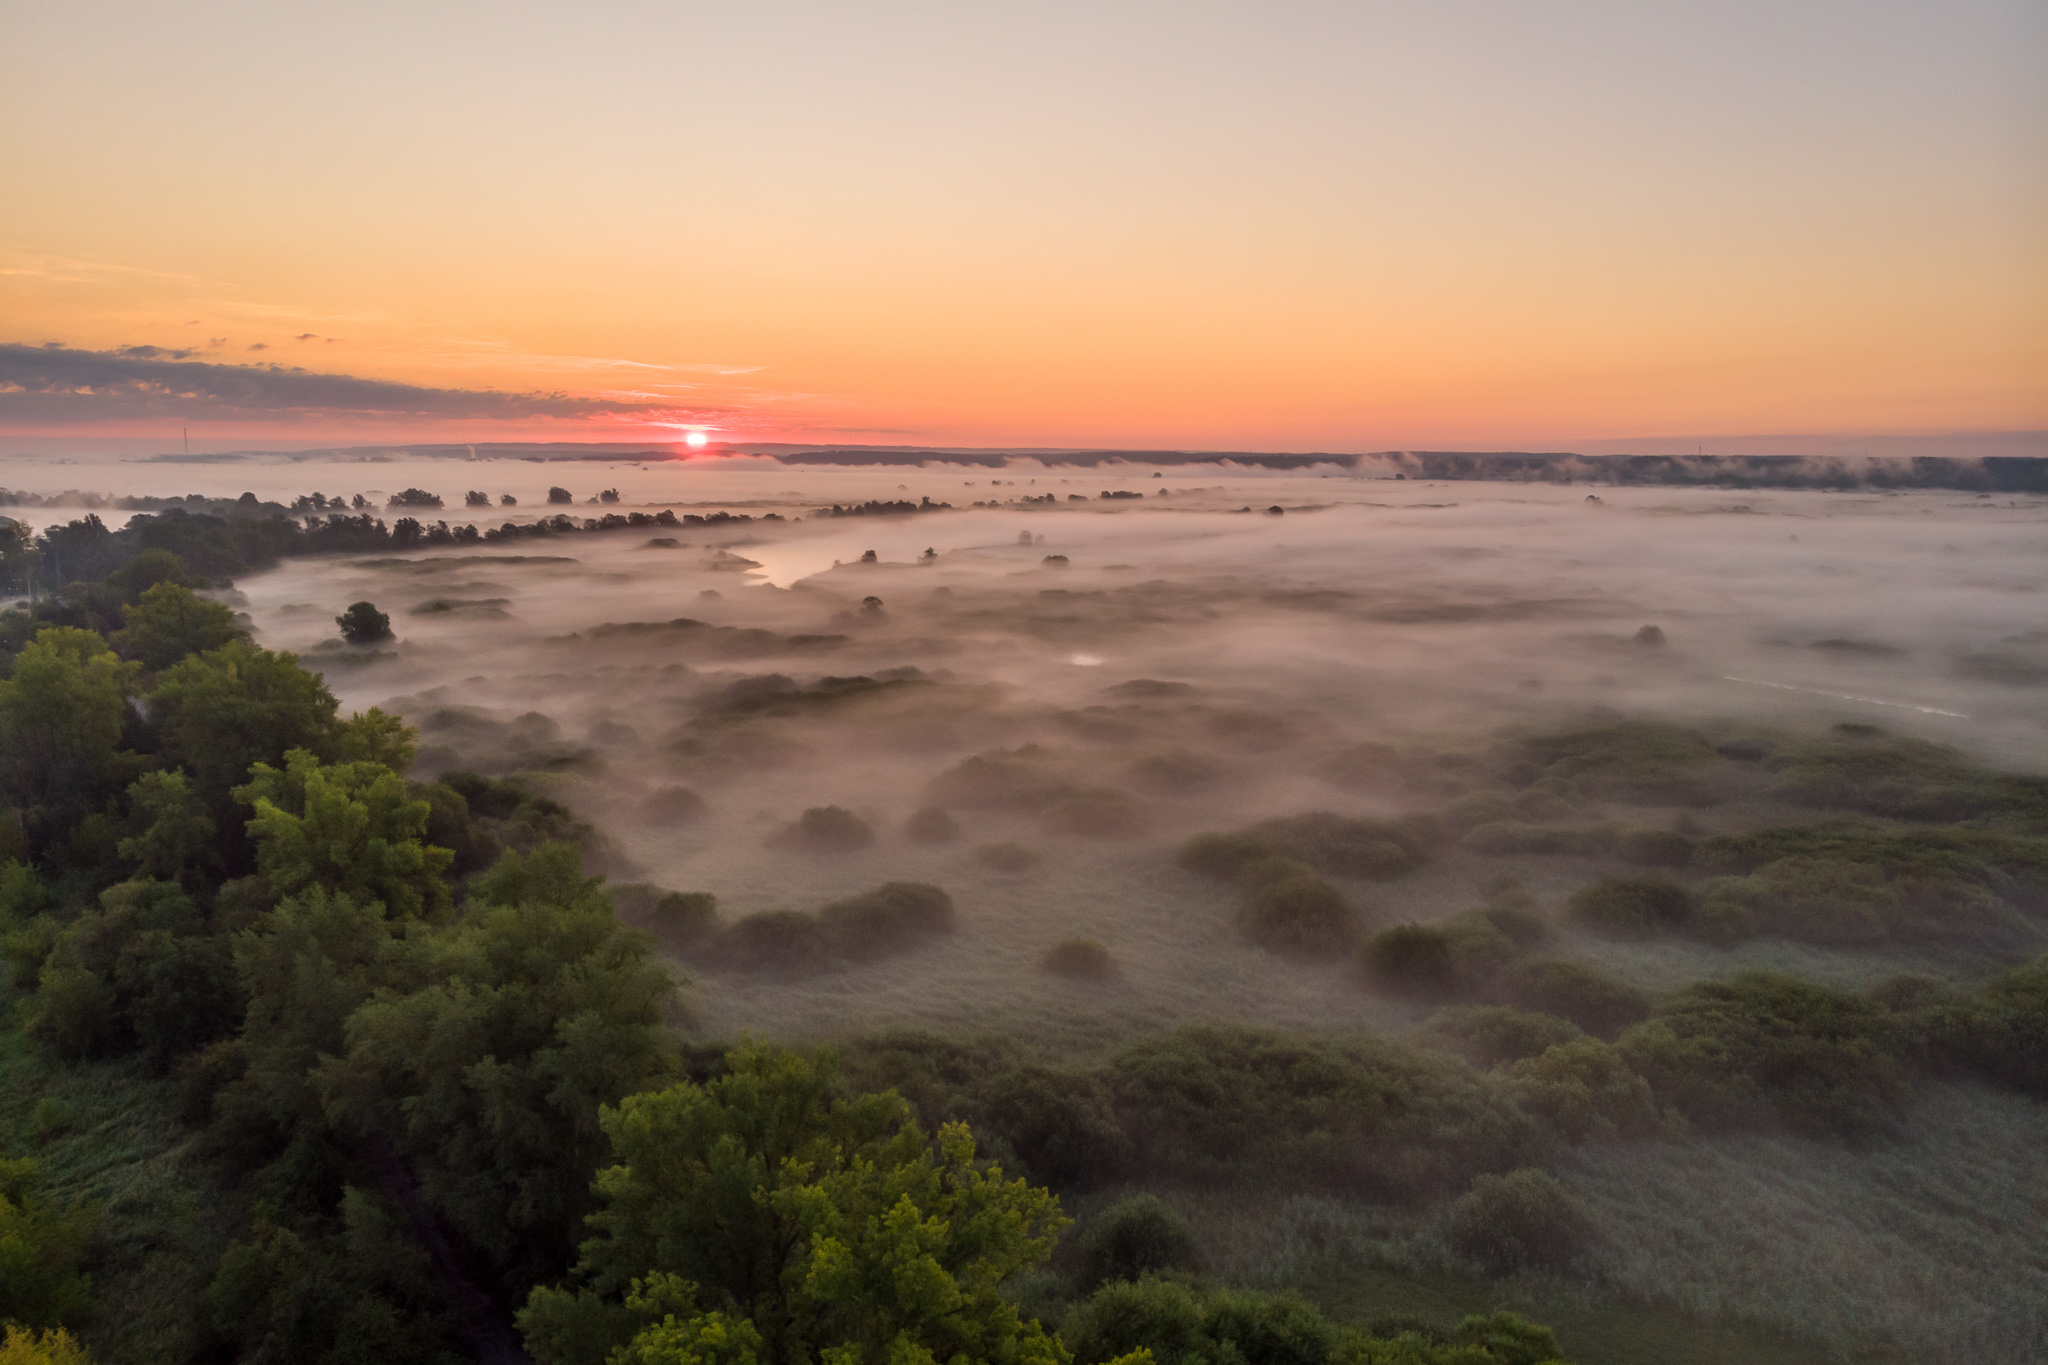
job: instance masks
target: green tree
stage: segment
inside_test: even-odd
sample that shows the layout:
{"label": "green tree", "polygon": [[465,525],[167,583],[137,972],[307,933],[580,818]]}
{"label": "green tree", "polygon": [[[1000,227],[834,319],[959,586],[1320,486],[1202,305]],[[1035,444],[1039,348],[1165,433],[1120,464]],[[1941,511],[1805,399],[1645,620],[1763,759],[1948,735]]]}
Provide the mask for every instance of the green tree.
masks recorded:
{"label": "green tree", "polygon": [[238,640],[206,653],[188,657],[161,672],[147,700],[165,761],[190,773],[195,790],[228,839],[241,835],[232,790],[247,780],[254,763],[279,763],[290,749],[325,750],[336,728],[337,701],[320,678],[301,668],[292,654],[267,651]]}
{"label": "green tree", "polygon": [[382,764],[368,762],[321,764],[312,752],[296,748],[287,753],[283,770],[255,762],[247,784],[234,789],[233,796],[255,810],[245,826],[257,845],[257,865],[274,895],[289,895],[316,884],[357,898],[380,900],[391,914],[403,917],[432,916],[448,910],[451,898],[443,876],[454,854],[423,842],[431,805],[412,796],[402,776]]}
{"label": "green tree", "polygon": [[964,1124],[946,1124],[933,1142],[916,1125],[907,1104],[891,1092],[831,1101],[832,1062],[750,1045],[731,1055],[726,1076],[630,1097],[602,1118],[621,1163],[598,1175],[605,1208],[589,1220],[599,1234],[584,1244],[575,1288],[537,1288],[519,1319],[530,1349],[544,1362],[601,1362],[617,1347],[628,1360],[743,1359],[748,1352],[769,1365],[870,1365],[948,1360],[1065,1363],[1065,1349],[996,1292],[1002,1281],[1044,1260],[1066,1220],[1053,1195],[976,1163],[974,1140]]}
{"label": "green tree", "polygon": [[351,605],[346,612],[334,619],[343,636],[350,644],[371,644],[391,637],[390,617],[367,601],[360,601]]}
{"label": "green tree", "polygon": [[121,662],[97,633],[68,627],[42,628],[15,659],[11,677],[0,682],[0,790],[9,804],[54,817],[61,825],[96,807],[132,778],[135,759],[119,750],[137,666]]}
{"label": "green tree", "polygon": [[[34,1161],[0,1159],[0,1319],[30,1328],[53,1328],[85,1309],[90,1300],[90,1276],[79,1271],[98,1218],[98,1206],[78,1203],[64,1208],[35,1194],[38,1172]],[[10,1335],[8,1350],[15,1349]]]}
{"label": "green tree", "polygon": [[0,1339],[0,1365],[90,1365],[90,1358],[84,1349],[69,1332],[59,1327],[39,1334],[12,1323],[6,1325],[4,1339]]}
{"label": "green tree", "polygon": [[144,774],[128,788],[132,817],[142,832],[117,844],[119,856],[133,864],[139,877],[178,882],[190,889],[219,863],[213,846],[218,825],[206,812],[183,771],[171,770]]}
{"label": "green tree", "polygon": [[219,648],[243,636],[229,607],[198,597],[188,586],[165,580],[143,590],[136,602],[122,609],[126,627],[115,639],[126,655],[151,671],[161,671],[189,655]]}
{"label": "green tree", "polygon": [[330,1114],[357,1131],[389,1136],[408,1160],[428,1199],[519,1288],[566,1269],[590,1201],[589,1178],[607,1152],[600,1110],[675,1073],[675,1054],[662,1023],[674,983],[652,956],[646,936],[621,928],[597,878],[585,878],[576,849],[554,844],[525,857],[510,854],[472,886],[461,923],[441,931],[413,930],[395,945],[391,981],[347,1019],[345,1056],[322,1065],[320,1081]]}

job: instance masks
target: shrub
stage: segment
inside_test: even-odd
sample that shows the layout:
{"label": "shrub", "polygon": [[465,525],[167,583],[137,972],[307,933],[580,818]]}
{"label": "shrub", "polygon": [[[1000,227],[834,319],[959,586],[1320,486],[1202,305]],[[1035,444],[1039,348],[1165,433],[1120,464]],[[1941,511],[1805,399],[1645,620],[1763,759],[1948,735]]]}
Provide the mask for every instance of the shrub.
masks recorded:
{"label": "shrub", "polygon": [[1519,949],[1526,950],[1540,946],[1551,938],[1552,930],[1548,921],[1536,911],[1534,899],[1523,892],[1509,891],[1497,896],[1486,905],[1468,913],[1471,917],[1481,920],[1502,934]]}
{"label": "shrub", "polygon": [[568,490],[554,485],[547,490],[547,500],[549,504],[573,504],[573,496]]}
{"label": "shrub", "polygon": [[1717,770],[1724,761],[1698,734],[1679,726],[1649,721],[1626,721],[1523,738],[1501,753],[1503,764],[1525,763],[1543,778],[1567,780],[1590,797],[1641,805],[1707,805],[1720,798]]}
{"label": "shrub", "polygon": [[1260,869],[1293,862],[1278,845],[1264,838],[1244,833],[1206,833],[1193,836],[1182,847],[1178,856],[1179,865],[1188,870],[1213,879],[1240,883],[1253,880]]}
{"label": "shrub", "polygon": [[979,866],[1000,872],[1013,873],[1025,871],[1038,864],[1040,856],[1036,851],[1018,843],[1006,842],[979,846],[970,853],[969,858]]}
{"label": "shrub", "polygon": [[1505,1071],[1516,1085],[1524,1107],[1572,1142],[1583,1142],[1674,1133],[1683,1126],[1682,1121],[1665,1113],[1657,1103],[1646,1080],[1631,1067],[1625,1057],[1611,1045],[1581,1036],[1512,1063]]}
{"label": "shrub", "polygon": [[678,786],[666,786],[653,791],[641,807],[641,817],[646,823],[660,825],[682,824],[701,819],[709,809],[703,798],[689,788]]}
{"label": "shrub", "polygon": [[1647,937],[1662,933],[1684,932],[1696,926],[1695,906],[1691,894],[1681,885],[1662,877],[1644,876],[1621,878],[1607,878],[1574,892],[1568,904],[1574,919],[1597,932],[1613,937]]}
{"label": "shrub", "polygon": [[1028,744],[1013,750],[995,750],[970,756],[939,775],[930,785],[930,794],[939,805],[969,809],[1040,810],[1072,792],[1054,753],[1040,746]]}
{"label": "shrub", "polygon": [[1348,818],[1325,811],[1262,821],[1245,831],[1322,872],[1340,876],[1366,878],[1390,878],[1406,874],[1426,859],[1425,840],[1412,825],[1395,822]]}
{"label": "shrub", "polygon": [[1127,1043],[1112,1056],[1105,1073],[1140,1166],[1162,1179],[1244,1178],[1251,1172],[1276,1181],[1316,1181],[1381,1193],[1406,1193],[1462,1182],[1475,1170],[1510,1166],[1535,1138],[1535,1127],[1502,1090],[1458,1059],[1370,1038],[1299,1038],[1259,1030],[1192,1027]]}
{"label": "shrub", "polygon": [[1865,864],[1837,859],[1789,857],[1766,864],[1747,877],[1714,879],[1703,887],[1702,921],[1727,941],[1760,933],[1833,946],[1859,946],[1883,943],[1891,934],[1887,923],[1898,915],[1902,898],[1896,889],[1886,884],[1882,870]]}
{"label": "shrub", "polygon": [[392,638],[389,616],[367,601],[360,601],[350,605],[346,611],[335,619],[343,637],[351,644],[369,644]]}
{"label": "shrub", "polygon": [[1579,1256],[1593,1240],[1593,1228],[1578,1204],[1555,1178],[1540,1170],[1526,1168],[1503,1175],[1481,1174],[1447,1211],[1445,1229],[1447,1240],[1457,1253],[1489,1274],[1502,1275],[1529,1268],[1560,1269]]}
{"label": "shrub", "polygon": [[776,846],[801,849],[808,852],[837,854],[855,851],[870,846],[874,841],[873,832],[865,822],[848,810],[835,806],[807,808],[797,820],[782,830],[771,842]]}
{"label": "shrub", "polygon": [[745,971],[806,972],[820,970],[831,962],[833,956],[828,936],[815,917],[795,910],[762,911],[740,918],[727,927],[716,939],[716,957],[720,963]]}
{"label": "shrub", "polygon": [[909,948],[930,937],[951,932],[954,924],[954,907],[950,896],[941,888],[926,883],[890,882],[869,892],[830,904],[818,912],[817,921],[839,955],[857,959],[876,957]]}
{"label": "shrub", "polygon": [[1366,943],[1358,961],[1367,982],[1394,993],[1418,997],[1442,997],[1455,993],[1459,986],[1449,935],[1439,928],[1408,923],[1382,931]]}
{"label": "shrub", "polygon": [[1987,983],[1978,1000],[1960,1010],[1949,1034],[1951,1047],[1972,1069],[1995,1080],[2041,1097],[2048,1097],[2048,956],[2042,956]]}
{"label": "shrub", "polygon": [[1092,1219],[1081,1235],[1077,1281],[1086,1290],[1113,1280],[1136,1280],[1148,1273],[1197,1270],[1202,1262],[1193,1232],[1179,1213],[1155,1195],[1143,1192],[1117,1201]]}
{"label": "shrub", "polygon": [[1069,1312],[1059,1331],[1078,1365],[1094,1365],[1145,1350],[1161,1365],[1207,1365],[1211,1362],[1240,1362],[1244,1365],[1328,1365],[1337,1334],[1318,1310],[1297,1294],[1220,1290],[1201,1291],[1178,1280],[1148,1276],[1136,1281],[1110,1281]]}
{"label": "shrub", "polygon": [[1592,1035],[1611,1040],[1624,1029],[1649,1017],[1653,1001],[1648,993],[1614,979],[1585,964],[1561,960],[1522,961],[1508,973],[1503,992],[1515,1005],[1569,1020]]}
{"label": "shrub", "polygon": [[1575,1024],[1554,1016],[1502,1006],[1469,1006],[1438,1010],[1425,1024],[1421,1035],[1427,1039],[1441,1042],[1480,1066],[1490,1066],[1536,1056],[1560,1044],[1582,1040],[1587,1036]]}
{"label": "shrub", "polygon": [[988,1076],[973,1084],[962,1109],[989,1139],[992,1158],[1006,1152],[1032,1179],[1063,1187],[1079,1187],[1116,1179],[1127,1167],[1131,1146],[1115,1116],[1109,1092],[1098,1078],[1026,1063]]}
{"label": "shrub", "polygon": [[1304,869],[1277,878],[1254,892],[1237,912],[1237,925],[1248,940],[1271,951],[1310,956],[1344,951],[1356,942],[1359,930],[1357,913],[1332,885]]}
{"label": "shrub", "polygon": [[1099,981],[1114,978],[1118,973],[1111,955],[1103,945],[1091,939],[1077,938],[1064,941],[1049,949],[1041,960],[1041,968],[1050,974],[1077,979]]}
{"label": "shrub", "polygon": [[1855,1134],[1889,1127],[1911,1092],[1899,1056],[1912,1044],[1904,1024],[1874,1001],[1781,975],[1749,971],[1729,981],[1699,983],[1665,1000],[1650,1019],[1625,1031],[1616,1046],[1663,1100],[1699,1123],[1723,1127],[1782,1126],[1800,1132]]}
{"label": "shrub", "polygon": [[100,1213],[97,1205],[76,1204],[64,1207],[35,1193],[39,1175],[35,1161],[0,1158],[0,1267],[0,1319],[31,1328],[51,1329],[83,1312],[91,1303],[91,1277],[79,1271]]}
{"label": "shrub", "polygon": [[947,843],[958,837],[958,824],[944,808],[928,806],[918,810],[909,818],[904,827],[906,836],[917,842],[933,844]]}

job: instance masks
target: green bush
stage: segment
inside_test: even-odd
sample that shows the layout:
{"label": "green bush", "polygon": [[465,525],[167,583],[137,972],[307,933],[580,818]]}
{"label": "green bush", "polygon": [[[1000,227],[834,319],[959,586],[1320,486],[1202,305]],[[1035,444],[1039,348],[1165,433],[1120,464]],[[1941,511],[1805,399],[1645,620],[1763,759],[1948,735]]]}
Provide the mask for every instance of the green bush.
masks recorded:
{"label": "green bush", "polygon": [[1591,797],[1635,805],[1700,806],[1715,803],[1724,792],[1720,774],[1726,763],[1700,735],[1682,726],[1650,721],[1626,721],[1526,737],[1502,749],[1498,760],[1511,771],[1517,764],[1545,779],[1568,781]]}
{"label": "green bush", "polygon": [[360,601],[353,604],[335,620],[344,638],[351,644],[364,645],[392,638],[389,616],[367,601]]}
{"label": "green bush", "polygon": [[1480,1174],[1446,1212],[1445,1236],[1455,1252],[1489,1274],[1502,1275],[1525,1269],[1562,1269],[1582,1254],[1595,1240],[1592,1226],[1576,1202],[1555,1178],[1540,1170],[1525,1168],[1504,1175]]}
{"label": "green bush", "polygon": [[874,834],[867,824],[852,812],[836,806],[807,808],[797,820],[784,828],[771,842],[776,846],[816,853],[848,853],[868,847],[874,843]]}
{"label": "green bush", "polygon": [[1693,896],[1682,886],[1666,878],[1650,876],[1607,878],[1574,892],[1567,903],[1573,919],[1588,928],[1611,937],[1634,938],[1690,931],[1696,927],[1697,917]]}
{"label": "green bush", "polygon": [[1147,1277],[1138,1280],[1109,1282],[1071,1310],[1061,1325],[1060,1335],[1079,1365],[1098,1365],[1139,1350],[1149,1350],[1159,1365],[1209,1365],[1213,1362],[1241,1362],[1245,1365],[1328,1365],[1337,1334],[1318,1310],[1297,1295],[1220,1290],[1202,1291],[1179,1280]]}
{"label": "green bush", "polygon": [[1509,1167],[1537,1138],[1536,1128],[1503,1088],[1457,1059],[1372,1038],[1321,1039],[1234,1028],[1192,1027],[1127,1043],[1110,1057],[1105,1076],[1140,1167],[1162,1179],[1259,1178],[1284,1182],[1315,1182],[1387,1194],[1406,1194],[1462,1182],[1475,1170]]}
{"label": "green bush", "polygon": [[1356,942],[1359,929],[1358,915],[1336,888],[1305,869],[1278,877],[1254,891],[1240,907],[1235,920],[1240,931],[1250,941],[1271,951],[1315,957],[1347,950]]}
{"label": "green bush", "polygon": [[948,812],[937,806],[927,806],[916,811],[905,823],[904,830],[906,836],[917,842],[934,844],[949,843],[958,836],[958,825]]}
{"label": "green bush", "polygon": [[40,1329],[55,1328],[80,1316],[91,1304],[91,1276],[80,1272],[101,1212],[96,1204],[61,1205],[37,1195],[38,1171],[35,1161],[0,1159],[0,1320]]}
{"label": "green bush", "polygon": [[1558,1045],[1582,1040],[1587,1036],[1576,1025],[1555,1016],[1503,1006],[1465,1006],[1439,1010],[1425,1022],[1420,1037],[1449,1047],[1479,1066],[1491,1066],[1536,1056]]}
{"label": "green bush", "polygon": [[808,973],[823,970],[835,960],[830,938],[813,915],[793,910],[772,910],[746,915],[732,922],[712,942],[714,960],[720,965],[750,972]]}
{"label": "green bush", "polygon": [[1427,860],[1427,839],[1419,824],[1350,818],[1323,811],[1262,821],[1244,832],[1329,875],[1364,878],[1389,878],[1403,875]]}
{"label": "green bush", "polygon": [[1649,993],[1616,980],[1585,964],[1563,960],[1522,961],[1508,972],[1501,990],[1508,1000],[1519,1007],[1565,1018],[1594,1036],[1611,1040],[1627,1027],[1648,1017],[1653,1003]]}
{"label": "green bush", "polygon": [[1136,1280],[1148,1273],[1197,1270],[1202,1261],[1192,1229],[1174,1209],[1155,1195],[1144,1193],[1124,1197],[1095,1216],[1082,1231],[1078,1246],[1077,1283],[1086,1290],[1113,1280]]}
{"label": "green bush", "polygon": [[1040,963],[1042,969],[1050,974],[1082,980],[1102,981],[1114,978],[1118,973],[1112,957],[1103,945],[1091,939],[1078,938],[1063,941],[1047,951]]}
{"label": "green bush", "polygon": [[1632,1066],[1648,1079],[1657,1097],[1699,1124],[1716,1127],[1784,1127],[1798,1132],[1856,1134],[1889,1128],[1911,1094],[1902,1057],[1915,1045],[1905,1024],[1874,1001],[1781,975],[1751,971],[1728,981],[1699,983],[1662,1001],[1650,1019],[1627,1030],[1615,1045]]}
{"label": "green bush", "polygon": [[1512,1062],[1504,1071],[1516,1086],[1523,1105],[1567,1140],[1579,1142],[1676,1135],[1683,1131],[1683,1121],[1660,1107],[1647,1082],[1618,1049],[1609,1044],[1583,1037],[1554,1045],[1538,1054]]}
{"label": "green bush", "polygon": [[1397,994],[1421,998],[1441,998],[1456,994],[1460,987],[1449,934],[1439,927],[1405,924],[1380,931],[1363,946],[1358,963],[1368,983]]}
{"label": "green bush", "polygon": [[818,922],[837,954],[857,961],[882,956],[913,947],[931,937],[952,932],[954,925],[953,899],[941,888],[927,883],[891,882],[865,893],[830,904],[818,912]]}

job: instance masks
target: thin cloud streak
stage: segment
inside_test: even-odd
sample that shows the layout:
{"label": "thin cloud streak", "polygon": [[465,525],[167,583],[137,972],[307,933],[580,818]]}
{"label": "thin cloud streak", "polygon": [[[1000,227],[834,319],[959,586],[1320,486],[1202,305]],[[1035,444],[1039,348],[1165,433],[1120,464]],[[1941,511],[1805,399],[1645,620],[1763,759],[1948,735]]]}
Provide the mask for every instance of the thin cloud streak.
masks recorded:
{"label": "thin cloud streak", "polygon": [[542,418],[611,421],[675,421],[691,415],[731,416],[731,408],[695,405],[685,410],[670,402],[588,396],[558,391],[516,391],[431,387],[272,364],[232,365],[188,360],[189,351],[138,345],[110,351],[0,343],[0,423],[98,422],[166,416],[236,420],[290,416],[512,420]]}

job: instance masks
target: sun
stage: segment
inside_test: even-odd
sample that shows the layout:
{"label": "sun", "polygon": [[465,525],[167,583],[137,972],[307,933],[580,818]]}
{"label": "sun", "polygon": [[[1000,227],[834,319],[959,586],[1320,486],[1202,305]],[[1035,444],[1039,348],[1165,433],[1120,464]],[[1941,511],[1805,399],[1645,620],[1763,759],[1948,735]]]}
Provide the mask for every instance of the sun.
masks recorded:
{"label": "sun", "polygon": [[704,447],[708,442],[709,438],[707,433],[700,429],[692,429],[687,432],[684,438],[686,444],[694,448]]}

